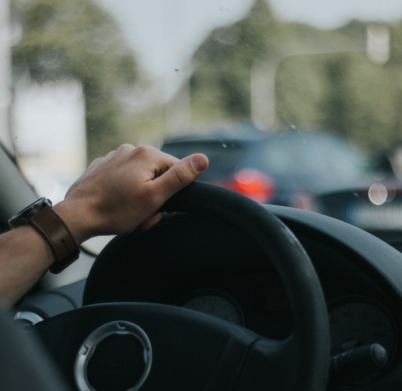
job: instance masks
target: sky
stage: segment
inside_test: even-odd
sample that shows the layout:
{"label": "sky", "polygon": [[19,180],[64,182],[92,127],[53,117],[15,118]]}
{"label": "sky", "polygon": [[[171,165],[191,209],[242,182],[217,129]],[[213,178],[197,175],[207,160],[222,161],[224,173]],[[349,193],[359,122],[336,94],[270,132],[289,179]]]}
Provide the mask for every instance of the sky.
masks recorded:
{"label": "sky", "polygon": [[[196,48],[210,32],[215,27],[233,23],[243,17],[252,5],[253,0],[95,0],[111,13],[120,24],[128,42],[136,52],[140,64],[149,76],[172,81],[186,76],[179,72],[186,72],[189,62],[189,58]],[[282,20],[304,22],[320,28],[329,29],[338,27],[353,19],[395,21],[402,18],[402,0],[269,0],[274,11]]]}
{"label": "sky", "polygon": [[121,0],[96,0],[111,12],[120,23],[127,40],[139,54],[140,63],[147,72],[153,76],[167,75],[181,70],[183,64],[189,55],[214,27],[227,24],[233,23],[245,15],[252,4],[252,0]]}

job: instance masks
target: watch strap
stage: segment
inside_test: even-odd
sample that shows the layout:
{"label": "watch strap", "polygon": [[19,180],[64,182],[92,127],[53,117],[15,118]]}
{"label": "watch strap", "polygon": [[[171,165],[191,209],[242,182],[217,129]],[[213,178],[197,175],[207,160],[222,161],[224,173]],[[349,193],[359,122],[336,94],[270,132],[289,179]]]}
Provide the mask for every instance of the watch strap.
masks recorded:
{"label": "watch strap", "polygon": [[71,233],[66,225],[63,221],[53,210],[51,206],[46,206],[29,219],[30,222],[33,227],[42,234],[49,244],[55,257],[55,262],[49,270],[56,274],[61,272],[78,258],[80,251]]}

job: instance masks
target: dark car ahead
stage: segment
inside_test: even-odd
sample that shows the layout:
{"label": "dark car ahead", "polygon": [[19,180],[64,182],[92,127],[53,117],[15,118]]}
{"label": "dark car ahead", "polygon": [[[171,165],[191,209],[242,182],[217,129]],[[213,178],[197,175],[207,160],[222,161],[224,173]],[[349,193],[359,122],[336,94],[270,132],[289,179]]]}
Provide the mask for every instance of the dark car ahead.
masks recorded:
{"label": "dark car ahead", "polygon": [[329,133],[319,132],[281,131],[269,134],[259,134],[249,137],[193,136],[167,140],[161,150],[180,158],[196,152],[206,153],[210,161],[210,168],[201,176],[202,181],[216,184],[239,192],[259,202],[288,206],[315,211],[335,217],[371,231],[377,231],[402,229],[402,197],[400,186],[391,172],[375,170],[371,167],[369,158],[356,150],[345,140]]}

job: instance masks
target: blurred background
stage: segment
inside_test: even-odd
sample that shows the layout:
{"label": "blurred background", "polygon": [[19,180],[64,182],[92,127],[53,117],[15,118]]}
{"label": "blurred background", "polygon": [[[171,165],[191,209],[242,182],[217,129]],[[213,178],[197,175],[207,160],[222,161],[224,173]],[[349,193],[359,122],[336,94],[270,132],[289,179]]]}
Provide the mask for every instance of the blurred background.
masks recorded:
{"label": "blurred background", "polygon": [[[183,155],[171,142],[180,146],[182,136],[191,137],[197,150],[207,150],[198,141],[220,140],[222,157],[231,149],[250,147],[248,141],[262,140],[283,132],[296,134],[298,145],[309,144],[310,151],[290,154],[288,166],[283,162],[273,171],[247,159],[221,158],[220,162],[234,161],[227,178],[214,178],[209,181],[243,192],[241,181],[257,187],[257,200],[304,208],[328,214],[371,230],[402,230],[402,193],[401,189],[402,169],[402,4],[399,0],[366,1],[278,0],[151,0],[69,0],[0,0],[0,140],[16,157],[22,170],[39,192],[56,202],[62,199],[67,189],[94,158],[102,156],[122,143],[151,144]],[[329,166],[329,171],[300,190],[283,187],[279,179],[290,171],[285,167],[304,166],[295,159],[297,155],[313,168]],[[338,139],[350,153],[331,154],[335,147],[327,147],[329,152],[312,163],[311,157],[319,148],[309,135],[322,133]],[[343,167],[344,179],[333,170],[347,160],[352,165]],[[301,176],[293,172],[288,183],[294,183]],[[331,184],[323,188],[324,178],[330,176]],[[347,175],[350,171],[359,173],[359,177]],[[95,250],[103,246],[95,243]]]}

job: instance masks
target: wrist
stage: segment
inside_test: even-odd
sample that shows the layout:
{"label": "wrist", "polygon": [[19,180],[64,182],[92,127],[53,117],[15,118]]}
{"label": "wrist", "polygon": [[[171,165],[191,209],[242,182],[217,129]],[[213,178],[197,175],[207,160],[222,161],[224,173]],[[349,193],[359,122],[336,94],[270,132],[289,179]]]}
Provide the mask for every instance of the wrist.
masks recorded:
{"label": "wrist", "polygon": [[50,200],[42,197],[26,207],[21,211],[13,216],[8,220],[10,227],[14,229],[23,226],[28,226],[34,229],[47,243],[53,254],[54,262],[49,270],[53,273],[59,273],[76,260],[78,259],[80,251],[77,245],[85,240],[86,234],[82,227],[74,217],[74,213],[70,213],[75,209],[67,208],[62,204],[56,208],[52,208]]}
{"label": "wrist", "polygon": [[74,238],[77,245],[79,245],[90,238],[94,235],[93,231],[87,223],[86,214],[82,209],[73,203],[65,200],[53,206],[53,209],[57,214],[63,221],[68,228]]}

